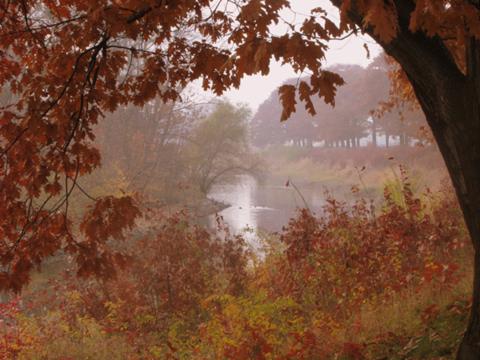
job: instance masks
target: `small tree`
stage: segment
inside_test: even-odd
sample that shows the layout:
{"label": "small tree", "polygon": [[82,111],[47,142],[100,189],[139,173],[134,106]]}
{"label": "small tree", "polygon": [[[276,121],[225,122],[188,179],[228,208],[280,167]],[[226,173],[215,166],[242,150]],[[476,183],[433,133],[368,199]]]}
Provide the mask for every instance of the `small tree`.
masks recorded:
{"label": "small tree", "polygon": [[186,151],[189,165],[191,182],[197,186],[202,194],[206,195],[214,184],[221,182],[236,175],[255,172],[258,162],[250,152],[248,140],[248,126],[247,121],[250,111],[244,106],[236,107],[226,101],[217,105],[212,113],[203,120],[193,129],[192,134],[189,138],[189,145]]}

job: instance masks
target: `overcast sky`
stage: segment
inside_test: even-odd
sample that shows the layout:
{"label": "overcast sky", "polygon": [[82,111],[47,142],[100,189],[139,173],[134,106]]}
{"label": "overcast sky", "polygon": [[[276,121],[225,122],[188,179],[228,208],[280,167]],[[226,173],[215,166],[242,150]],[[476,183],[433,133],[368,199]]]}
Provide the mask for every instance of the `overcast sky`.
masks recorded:
{"label": "overcast sky", "polygon": [[[283,66],[279,63],[272,61],[269,75],[265,76],[256,75],[244,78],[239,89],[234,89],[225,93],[225,97],[236,103],[240,102],[247,103],[252,109],[255,112],[259,105],[269,97],[272,91],[279,87],[285,80],[297,76],[290,66]],[[357,64],[365,66],[377,55],[380,53],[380,47],[369,37],[364,36],[358,37],[352,36],[342,41],[334,41],[330,43],[330,48],[326,56],[325,66],[329,66],[335,64]],[[338,19],[338,12],[330,4],[328,0],[291,0],[292,7],[297,11],[295,15],[289,11],[282,14],[282,17],[290,21],[294,20],[297,23],[301,23],[305,17],[301,14],[309,14],[311,8],[320,6],[329,12],[329,18]],[[369,49],[371,56],[370,60],[366,57],[365,42]],[[277,32],[282,33],[283,29],[279,27]]]}

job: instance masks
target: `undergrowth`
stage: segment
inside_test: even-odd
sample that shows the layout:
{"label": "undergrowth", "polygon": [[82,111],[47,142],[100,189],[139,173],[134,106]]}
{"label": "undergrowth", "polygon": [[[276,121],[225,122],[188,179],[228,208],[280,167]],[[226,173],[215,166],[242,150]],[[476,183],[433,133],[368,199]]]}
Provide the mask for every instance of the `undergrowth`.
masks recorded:
{"label": "undergrowth", "polygon": [[382,206],[361,197],[357,188],[352,189],[357,199],[352,205],[329,196],[322,213],[317,216],[302,208],[279,235],[265,235],[262,257],[252,251],[242,237],[232,235],[219,217],[218,225],[222,231],[215,234],[193,224],[185,213],[172,215],[152,214],[140,238],[132,238],[124,245],[129,261],[114,280],[103,282],[92,279],[78,280],[72,267],[48,286],[12,299],[0,305],[0,359],[295,359],[452,359],[465,326],[470,304],[470,247],[461,215],[450,187],[446,184],[438,191],[415,192],[406,171],[401,167],[396,182],[385,185]]}

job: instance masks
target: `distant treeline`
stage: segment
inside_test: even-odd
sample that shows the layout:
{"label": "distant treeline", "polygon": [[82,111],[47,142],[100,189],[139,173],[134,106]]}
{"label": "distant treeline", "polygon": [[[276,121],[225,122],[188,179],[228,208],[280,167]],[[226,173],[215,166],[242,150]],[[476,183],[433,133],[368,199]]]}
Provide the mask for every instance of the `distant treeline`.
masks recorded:
{"label": "distant treeline", "polygon": [[[403,109],[394,109],[381,115],[373,115],[383,101],[387,100],[389,92],[388,66],[382,55],[376,59],[366,68],[356,65],[336,65],[333,70],[341,74],[346,83],[338,89],[335,108],[327,105],[319,99],[314,103],[317,114],[313,117],[306,112],[299,101],[298,109],[288,121],[280,123],[281,107],[277,92],[273,92],[267,100],[261,104],[251,123],[253,144],[258,147],[283,144],[304,147],[316,146],[354,148],[370,144],[374,146],[411,145],[420,142],[426,142],[421,130],[426,124],[423,113],[418,109],[407,108]],[[296,84],[298,79],[291,79],[288,83]]]}

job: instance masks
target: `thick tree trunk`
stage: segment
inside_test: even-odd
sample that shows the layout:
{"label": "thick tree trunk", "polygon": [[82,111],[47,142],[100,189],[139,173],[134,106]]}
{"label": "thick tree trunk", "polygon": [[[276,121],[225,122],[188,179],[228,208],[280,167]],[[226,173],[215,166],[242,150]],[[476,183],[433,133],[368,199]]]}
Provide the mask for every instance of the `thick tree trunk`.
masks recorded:
{"label": "thick tree trunk", "polygon": [[[461,154],[462,159],[469,164],[463,166],[465,180],[465,186],[459,185],[457,191],[474,247],[474,271],[472,305],[468,326],[459,348],[457,359],[461,360],[480,359],[480,138],[480,42],[472,39],[467,47],[466,59],[467,69],[466,93],[464,99],[466,117],[465,119],[470,126],[462,129],[465,135],[470,138],[465,148],[466,152]],[[460,136],[459,143],[462,137]]]}
{"label": "thick tree trunk", "polygon": [[418,84],[421,79],[420,75],[414,76],[407,73],[412,83],[444,159],[454,186],[474,248],[474,276],[472,304],[469,322],[456,359],[463,360],[480,359],[480,140],[480,104],[476,86],[467,78],[455,78],[438,79],[435,84],[437,88],[421,90],[426,84]]}
{"label": "thick tree trunk", "polygon": [[[480,184],[479,176],[480,168],[480,163],[478,162],[468,170],[476,177],[476,181],[472,181],[466,184],[466,192],[459,194],[459,199],[472,240],[474,247],[474,275],[473,288],[472,305],[469,323],[460,347],[457,358],[458,360],[480,359],[480,198],[479,194]],[[462,176],[457,176],[456,182],[462,181]],[[476,189],[472,190],[473,185]]]}
{"label": "thick tree trunk", "polygon": [[479,309],[480,305],[480,296],[479,292],[480,286],[480,251],[475,250],[474,273],[474,281],[473,288],[472,307],[470,317],[467,329],[460,345],[457,355],[457,360],[475,360],[480,359],[480,313]]}
{"label": "thick tree trunk", "polygon": [[[472,306],[468,326],[457,354],[457,360],[480,360],[480,140],[480,42],[472,38],[466,42],[465,61],[466,67],[464,72],[460,69],[451,52],[442,39],[437,36],[432,37],[420,31],[412,33],[410,29],[411,16],[417,2],[402,0],[393,0],[396,10],[398,27],[396,37],[386,43],[371,26],[365,26],[364,14],[360,12],[353,1],[348,14],[351,20],[376,40],[380,46],[401,65],[411,83],[417,98],[425,114],[446,164],[456,192],[474,248],[474,276]],[[341,8],[345,0],[330,0],[334,5]],[[475,6],[480,10],[480,5],[476,2]]]}
{"label": "thick tree trunk", "polygon": [[467,85],[466,88],[463,109],[457,109],[464,111],[465,121],[469,126],[456,136],[452,134],[451,144],[448,143],[449,139],[447,136],[447,146],[458,152],[458,164],[444,156],[446,161],[454,165],[449,167],[450,174],[455,185],[457,194],[472,241],[474,249],[474,272],[472,306],[468,326],[458,352],[457,359],[461,360],[480,359],[480,110],[480,104],[477,95],[472,86]]}
{"label": "thick tree trunk", "polygon": [[407,72],[421,106],[425,113],[447,167],[457,195],[472,242],[474,250],[474,276],[472,304],[469,322],[456,359],[462,360],[480,359],[480,140],[480,103],[476,86],[466,77],[437,73],[438,78],[428,86],[420,74],[413,72]]}

